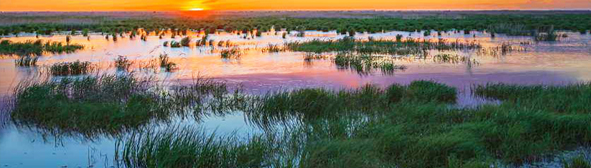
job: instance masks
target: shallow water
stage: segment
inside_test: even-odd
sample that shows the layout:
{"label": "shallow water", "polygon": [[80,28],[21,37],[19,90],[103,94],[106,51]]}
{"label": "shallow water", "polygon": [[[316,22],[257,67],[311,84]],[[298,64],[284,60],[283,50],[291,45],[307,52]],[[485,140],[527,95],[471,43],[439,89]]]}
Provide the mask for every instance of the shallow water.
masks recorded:
{"label": "shallow water", "polygon": [[[344,37],[333,32],[308,31],[305,38],[292,36],[285,39],[281,39],[281,33],[263,33],[262,37],[243,39],[237,35],[226,33],[210,35],[210,39],[218,40],[230,40],[246,52],[238,59],[221,59],[218,52],[210,47],[194,47],[176,48],[162,47],[163,41],[170,41],[170,35],[160,39],[156,36],[149,36],[147,40],[120,38],[115,42],[97,34],[92,35],[89,40],[81,36],[74,36],[71,42],[85,45],[84,50],[68,54],[47,54],[41,57],[37,68],[15,67],[13,57],[6,56],[0,59],[0,95],[4,97],[9,96],[19,81],[34,76],[53,63],[73,61],[91,61],[99,67],[101,73],[114,73],[113,60],[121,54],[136,62],[132,67],[139,73],[156,75],[159,79],[182,84],[189,83],[198,76],[204,76],[222,80],[233,86],[242,85],[247,93],[260,94],[272,91],[311,87],[342,88],[355,88],[369,83],[384,86],[394,83],[407,84],[415,80],[432,80],[456,87],[460,89],[459,106],[471,106],[492,102],[472,97],[469,88],[474,84],[494,83],[539,84],[561,85],[570,83],[591,81],[591,35],[582,35],[578,33],[567,33],[569,37],[557,42],[533,42],[530,37],[510,37],[499,35],[492,40],[487,33],[478,32],[473,35],[465,35],[461,33],[447,33],[440,37],[434,35],[425,38],[430,39],[444,38],[453,41],[476,41],[486,48],[499,46],[506,42],[527,50],[511,52],[504,55],[480,55],[472,51],[453,51],[457,54],[475,59],[479,64],[470,65],[463,63],[437,63],[428,59],[408,59],[402,58],[395,61],[396,65],[404,65],[408,69],[396,71],[392,74],[382,74],[379,70],[368,74],[361,74],[351,70],[338,69],[329,59],[304,62],[304,53],[294,52],[268,53],[260,51],[270,44],[282,44],[289,41],[302,41],[314,39],[336,39]],[[23,128],[12,125],[8,120],[8,116],[4,111],[0,116],[0,136],[0,166],[5,167],[108,167],[113,166],[115,139],[106,136],[90,139],[74,136],[61,136],[45,135],[33,128]],[[200,121],[187,118],[175,120],[175,123],[200,126],[211,132],[244,136],[261,131],[256,126],[249,124],[242,113],[237,112],[230,115],[220,116],[209,116]],[[179,67],[178,71],[170,72],[142,70],[136,65],[155,58],[162,53],[167,53]],[[357,34],[355,38],[366,39],[371,36],[377,39],[394,39],[398,33],[406,37],[423,38],[423,32],[387,32],[372,34]],[[14,41],[36,40],[35,36],[23,34],[19,37],[3,37]],[[45,40],[65,41],[65,35],[39,37]],[[9,107],[5,101],[0,104],[3,108]],[[177,36],[176,41],[182,39]]]}

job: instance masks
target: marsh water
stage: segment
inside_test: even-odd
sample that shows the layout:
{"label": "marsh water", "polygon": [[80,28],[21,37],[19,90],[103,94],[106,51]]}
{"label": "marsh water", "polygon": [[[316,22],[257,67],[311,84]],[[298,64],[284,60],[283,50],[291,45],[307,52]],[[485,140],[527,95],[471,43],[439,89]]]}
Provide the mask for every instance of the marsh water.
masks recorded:
{"label": "marsh water", "polygon": [[[471,63],[463,62],[442,62],[414,56],[396,56],[395,65],[405,65],[406,69],[387,73],[377,70],[366,72],[361,72],[340,67],[331,61],[330,55],[325,59],[306,60],[304,52],[264,52],[264,48],[272,44],[280,45],[288,42],[318,39],[324,40],[339,39],[345,37],[334,32],[307,31],[304,37],[297,37],[293,34],[284,39],[280,33],[263,33],[261,37],[245,37],[232,33],[218,33],[209,35],[209,39],[217,41],[228,40],[237,45],[243,53],[239,59],[221,59],[217,47],[209,46],[172,48],[163,46],[163,42],[172,40],[170,35],[161,39],[157,36],[148,36],[145,41],[128,37],[108,40],[102,35],[93,33],[90,37],[74,36],[70,42],[85,45],[83,50],[67,54],[45,54],[39,58],[38,67],[15,67],[15,57],[3,56],[0,60],[0,95],[5,98],[0,105],[5,109],[10,107],[10,97],[14,88],[20,81],[36,77],[49,66],[57,62],[89,61],[97,66],[97,73],[117,73],[112,61],[123,55],[137,64],[131,68],[137,73],[156,76],[159,81],[175,84],[186,84],[199,77],[206,77],[226,82],[232,87],[241,86],[247,94],[257,94],[301,88],[319,87],[335,89],[354,88],[367,84],[374,84],[384,87],[394,83],[407,84],[415,80],[432,80],[456,87],[459,91],[458,106],[475,106],[480,104],[496,102],[473,97],[470,93],[470,87],[475,84],[495,83],[540,84],[562,85],[572,83],[591,81],[591,35],[571,32],[562,32],[568,36],[555,42],[536,42],[530,37],[497,35],[493,39],[487,32],[474,32],[470,34],[449,32],[439,36],[435,34],[425,37],[423,32],[388,32],[371,34],[365,33],[355,35],[356,39],[396,39],[396,35],[407,37],[436,40],[440,38],[450,41],[475,42],[481,44],[485,50],[505,45],[510,45],[520,49],[511,52],[482,54],[475,51],[456,50],[448,52],[472,59]],[[90,138],[72,135],[54,135],[32,127],[15,126],[11,122],[7,110],[3,110],[0,116],[0,167],[113,167],[116,139],[107,135]],[[205,116],[198,120],[192,118],[176,119],[172,122],[198,126],[218,134],[236,134],[241,137],[263,131],[259,127],[249,122],[247,117],[239,111],[230,114]],[[139,66],[144,62],[148,62],[165,52],[178,66],[177,71],[167,72],[160,69],[143,68]],[[66,35],[38,36],[30,34],[22,34],[17,37],[1,37],[12,41],[41,40],[66,41]],[[199,40],[199,34],[189,34]],[[182,38],[178,36],[174,40],[178,41]]]}

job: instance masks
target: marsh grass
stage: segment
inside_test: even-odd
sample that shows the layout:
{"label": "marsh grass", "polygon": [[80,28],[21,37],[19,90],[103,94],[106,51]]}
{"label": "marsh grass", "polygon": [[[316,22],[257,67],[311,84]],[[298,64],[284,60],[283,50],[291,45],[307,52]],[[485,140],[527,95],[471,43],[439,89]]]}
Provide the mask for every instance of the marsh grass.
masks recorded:
{"label": "marsh grass", "polygon": [[[255,167],[407,167],[412,168],[435,167],[464,167],[468,168],[481,167],[493,167],[537,161],[556,151],[591,143],[591,129],[587,126],[591,119],[591,115],[587,112],[575,109],[570,112],[560,112],[550,108],[534,107],[526,101],[519,103],[506,101],[499,105],[485,105],[474,108],[455,108],[448,105],[455,102],[456,88],[430,81],[416,81],[406,86],[392,85],[384,89],[371,85],[367,85],[357,89],[332,90],[322,89],[304,89],[273,93],[254,97],[252,105],[245,111],[249,121],[268,131],[263,134],[251,138],[275,137],[254,142],[250,139],[239,141],[241,145],[265,144],[265,148],[251,147],[255,152],[249,154],[249,158],[258,158],[253,161]],[[196,167],[205,163],[236,163],[235,155],[242,152],[230,152],[232,157],[227,157],[226,151],[233,151],[235,144],[213,135],[175,130],[165,130],[161,139],[159,134],[152,134],[141,140],[129,140],[127,144],[133,144],[122,150],[129,153],[122,158],[128,158],[126,165],[141,165],[163,163],[187,163],[187,167]],[[488,86],[488,92],[493,93],[498,90],[498,95],[505,95],[519,99],[528,99],[571,87],[589,89],[588,85],[557,86],[553,89],[544,90],[535,87],[518,91],[501,87]],[[582,91],[576,89],[571,92],[557,92],[568,100],[561,102],[555,97],[545,103],[556,105],[564,105],[567,101],[582,105],[586,100],[586,91],[576,94],[568,94]],[[284,130],[282,136],[276,136],[272,128],[275,125]],[[582,159],[572,161],[569,166],[586,166]],[[205,159],[213,162],[193,162]],[[266,158],[264,163],[258,162],[259,158]],[[175,160],[186,157],[187,162]],[[202,150],[206,147],[216,147],[210,150]],[[180,156],[173,153],[185,153]],[[202,155],[201,151],[209,151]],[[553,98],[541,96],[544,99]]]}
{"label": "marsh grass", "polygon": [[189,47],[191,42],[191,38],[187,36],[187,37],[182,38],[180,42],[180,45],[185,47]]}
{"label": "marsh grass", "polygon": [[522,24],[495,24],[497,25],[492,25],[487,28],[487,31],[492,32],[494,32],[492,34],[493,38],[495,33],[500,33],[505,34],[511,36],[528,36],[532,35],[532,29],[526,28],[526,26]]}
{"label": "marsh grass", "polygon": [[37,66],[38,57],[34,56],[26,56],[22,57],[15,59],[15,64],[16,66],[25,67],[30,67]]}
{"label": "marsh grass", "polygon": [[224,49],[220,51],[220,57],[226,59],[236,59],[241,57],[242,53],[238,47],[234,47],[229,49]]}
{"label": "marsh grass", "polygon": [[171,58],[167,55],[169,54],[160,54],[160,56],[158,58],[160,65],[160,67],[165,69],[166,72],[171,72],[177,69],[177,64],[169,60]]}
{"label": "marsh grass", "polygon": [[366,85],[357,89],[350,90],[346,89],[334,91],[326,89],[301,89],[292,91],[273,93],[268,94],[254,98],[254,103],[248,111],[249,118],[255,123],[265,126],[273,122],[283,122],[293,118],[305,120],[328,119],[349,114],[361,113],[362,114],[372,114],[387,110],[391,104],[402,102],[416,102],[441,104],[452,103],[456,102],[456,89],[442,84],[430,81],[415,81],[406,86],[394,84],[384,89],[378,87],[374,85]]}
{"label": "marsh grass", "polygon": [[274,142],[263,137],[254,136],[246,140],[242,140],[232,136],[223,137],[215,134],[208,134],[201,130],[189,127],[173,127],[158,131],[152,131],[139,134],[135,134],[128,140],[119,143],[117,157],[119,157],[125,167],[135,168],[176,167],[269,167],[274,157],[272,151],[273,145],[268,142]]}
{"label": "marsh grass", "polygon": [[[264,127],[275,124],[282,125],[295,121],[300,121],[294,128],[307,130],[304,140],[297,142],[304,147],[298,149],[302,157],[296,165],[307,167],[348,167],[343,162],[352,167],[378,167],[385,165],[416,168],[427,167],[496,167],[501,165],[536,161],[555,151],[590,143],[591,129],[585,124],[591,120],[591,115],[583,110],[573,109],[569,112],[557,111],[553,108],[533,107],[527,100],[520,103],[504,102],[500,105],[486,105],[471,109],[453,108],[439,102],[448,102],[456,89],[444,85],[426,81],[416,81],[407,86],[393,85],[383,90],[373,87],[365,86],[355,91],[335,92],[319,89],[306,89],[266,96],[257,111],[262,114],[249,113],[249,118]],[[538,99],[546,99],[548,104],[563,106],[568,102],[581,105],[588,101],[584,92],[575,94],[556,93],[564,97],[543,97]],[[544,95],[558,90],[550,89],[545,93],[532,90],[507,90],[502,87],[489,87],[490,91],[499,90],[498,94],[521,99],[537,99],[535,95]],[[363,114],[366,116],[355,119],[354,114]],[[556,86],[562,89],[575,86]],[[352,123],[351,119],[361,121]],[[566,97],[565,101],[559,100]]]}
{"label": "marsh grass", "polygon": [[176,41],[172,40],[173,41],[168,42],[170,41],[165,41],[163,44],[164,47],[179,48],[182,46],[181,43],[180,43]]}
{"label": "marsh grass", "polygon": [[64,44],[60,42],[52,42],[50,41],[44,42],[41,40],[31,41],[31,40],[23,42],[13,42],[9,40],[2,40],[0,43],[0,54],[5,55],[31,56],[37,56],[41,55],[46,52],[51,53],[58,53],[56,54],[65,53],[72,53],[78,50],[84,49],[82,45],[74,44]]}
{"label": "marsh grass", "polygon": [[478,62],[476,60],[466,56],[462,56],[455,54],[435,54],[432,59],[436,63],[441,63],[458,64],[462,63],[471,64],[478,64]]}
{"label": "marsh grass", "polygon": [[290,42],[285,44],[286,48],[292,51],[312,52],[316,53],[331,52],[352,52],[356,54],[362,54],[366,55],[377,54],[400,55],[425,55],[427,50],[437,50],[441,51],[458,50],[470,50],[479,49],[483,47],[475,42],[461,42],[459,41],[451,42],[441,39],[435,41],[421,40],[409,38],[403,41],[383,40],[384,39],[364,41],[362,40],[357,40],[351,37],[344,37],[346,38],[335,40],[314,40],[303,42]]}
{"label": "marsh grass", "polygon": [[407,68],[402,65],[395,65],[392,59],[387,59],[387,57],[366,55],[356,55],[344,53],[339,53],[332,59],[333,63],[337,66],[338,69],[349,69],[354,71],[361,75],[368,75],[372,73],[375,69],[379,69],[383,74],[391,75],[397,70],[404,70]]}
{"label": "marsh grass", "polygon": [[[195,81],[191,86],[178,86],[163,90],[154,86],[151,79],[138,80],[129,76],[104,76],[46,81],[19,85],[15,93],[15,106],[11,117],[18,124],[34,124],[40,127],[81,132],[115,132],[144,125],[151,120],[167,120],[172,115],[183,115],[192,109],[198,108],[196,115],[212,110],[229,111],[240,110],[245,112],[247,120],[265,130],[262,134],[243,139],[207,134],[191,128],[175,128],[165,129],[160,132],[141,131],[118,143],[117,156],[126,167],[351,167],[407,167],[412,168],[435,167],[485,167],[537,161],[554,152],[591,143],[591,115],[588,107],[591,90],[588,84],[561,86],[527,86],[492,84],[472,87],[475,95],[502,100],[501,105],[484,105],[474,108],[461,108],[452,106],[456,101],[457,89],[431,81],[415,81],[406,86],[394,84],[384,88],[368,85],[355,89],[334,90],[315,88],[284,91],[249,97],[240,96],[239,91],[231,96],[224,83],[202,80]],[[220,100],[212,105],[202,105],[209,99]],[[275,134],[275,129],[284,129],[280,135]]]}
{"label": "marsh grass", "polygon": [[199,115],[210,115],[206,113],[215,110],[228,110],[238,100],[239,96],[226,96],[229,92],[225,84],[213,81],[206,78],[197,77],[191,85],[181,86],[170,86],[166,87],[159,85],[150,77],[138,77],[131,73],[123,73],[125,74],[113,75],[88,76],[77,78],[67,78],[38,80],[25,80],[16,87],[14,94],[15,99],[11,117],[16,125],[29,127],[34,126],[46,132],[57,135],[68,134],[92,138],[105,134],[115,136],[134,130],[138,130],[151,123],[158,123],[169,121],[175,116],[186,117],[194,110],[195,118]]}
{"label": "marsh grass", "polygon": [[52,65],[49,67],[49,71],[52,75],[59,76],[80,75],[82,75],[90,73],[95,70],[95,67],[89,62],[88,61],[84,62],[78,61],[74,61],[76,62],[68,62],[56,63]]}
{"label": "marsh grass", "polygon": [[266,52],[273,53],[284,52],[286,49],[285,48],[279,45],[270,44],[261,51]]}
{"label": "marsh grass", "polygon": [[563,164],[564,168],[591,168],[591,164],[587,161],[583,155],[581,155],[574,158],[567,162],[564,162]]}
{"label": "marsh grass", "polygon": [[566,35],[557,33],[553,26],[548,26],[550,27],[545,27],[539,28],[535,31],[533,33],[533,37],[535,41],[556,41],[560,39],[562,37],[567,37],[562,35]]}
{"label": "marsh grass", "polygon": [[538,109],[561,113],[587,113],[591,112],[591,107],[585,104],[591,103],[591,84],[587,83],[585,84],[576,84],[565,86],[549,86],[537,85],[527,86],[504,84],[491,84],[475,86],[473,88],[475,95],[490,99],[495,99],[503,101],[507,103],[511,103],[519,105],[525,108]]}
{"label": "marsh grass", "polygon": [[119,55],[115,60],[115,63],[114,63],[117,70],[124,71],[128,71],[132,64],[134,63],[127,59],[127,57]]}
{"label": "marsh grass", "polygon": [[127,76],[104,75],[97,77],[85,77],[73,79],[65,78],[58,80],[49,79],[37,82],[24,81],[19,84],[15,91],[15,107],[11,116],[14,122],[19,125],[31,125],[54,132],[77,133],[90,137],[94,134],[107,133],[116,134],[128,128],[140,125],[152,117],[163,117],[168,114],[156,105],[160,101],[157,95],[149,91],[150,85],[149,80],[140,80]]}

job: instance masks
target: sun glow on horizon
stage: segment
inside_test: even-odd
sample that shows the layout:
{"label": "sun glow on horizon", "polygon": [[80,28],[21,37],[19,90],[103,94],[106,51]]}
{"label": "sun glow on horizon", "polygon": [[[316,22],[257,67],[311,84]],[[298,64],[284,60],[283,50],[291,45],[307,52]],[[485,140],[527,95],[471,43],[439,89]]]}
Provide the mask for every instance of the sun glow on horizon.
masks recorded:
{"label": "sun glow on horizon", "polygon": [[205,9],[201,8],[190,8],[189,11],[202,11]]}

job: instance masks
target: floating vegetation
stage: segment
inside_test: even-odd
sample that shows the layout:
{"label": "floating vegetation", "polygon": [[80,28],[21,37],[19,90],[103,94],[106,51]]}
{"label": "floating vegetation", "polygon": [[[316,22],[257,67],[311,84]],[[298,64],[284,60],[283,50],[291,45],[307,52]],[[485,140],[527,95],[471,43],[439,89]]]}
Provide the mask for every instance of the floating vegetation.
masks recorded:
{"label": "floating vegetation", "polygon": [[221,58],[230,59],[235,58],[233,59],[239,58],[242,54],[239,47],[234,47],[229,49],[224,49],[220,51],[220,54]]}
{"label": "floating vegetation", "polygon": [[31,41],[31,40],[23,42],[13,42],[9,40],[2,40],[0,43],[0,55],[7,55],[30,56],[37,56],[41,55],[46,52],[51,53],[57,54],[66,53],[71,53],[84,48],[82,45],[74,44],[64,44],[60,42],[50,42],[52,41],[44,42],[41,40]]}
{"label": "floating vegetation", "polygon": [[177,68],[177,64],[169,60],[170,56],[169,58],[168,54],[161,54],[160,53],[159,58],[160,67],[165,69],[166,72],[170,72],[176,70]]}
{"label": "floating vegetation", "polygon": [[336,55],[333,60],[334,64],[340,69],[350,69],[355,71],[361,75],[367,75],[372,73],[374,69],[379,69],[383,74],[390,75],[396,70],[403,70],[407,68],[404,66],[394,64],[393,60],[385,58],[386,57],[381,56],[361,55],[357,55],[341,53]]}
{"label": "floating vegetation", "polygon": [[115,68],[116,66],[117,70],[124,71],[128,71],[130,67],[133,63],[129,60],[128,61],[127,57],[119,55],[115,60]]}
{"label": "floating vegetation", "polygon": [[15,60],[15,64],[16,66],[27,67],[37,66],[37,62],[39,57],[33,56],[26,56],[18,58]]}
{"label": "floating vegetation", "polygon": [[49,67],[49,70],[52,75],[59,76],[80,75],[88,74],[94,70],[94,66],[89,62],[88,61],[84,62],[78,61],[74,61],[76,62],[66,62],[58,63],[54,64]]}

